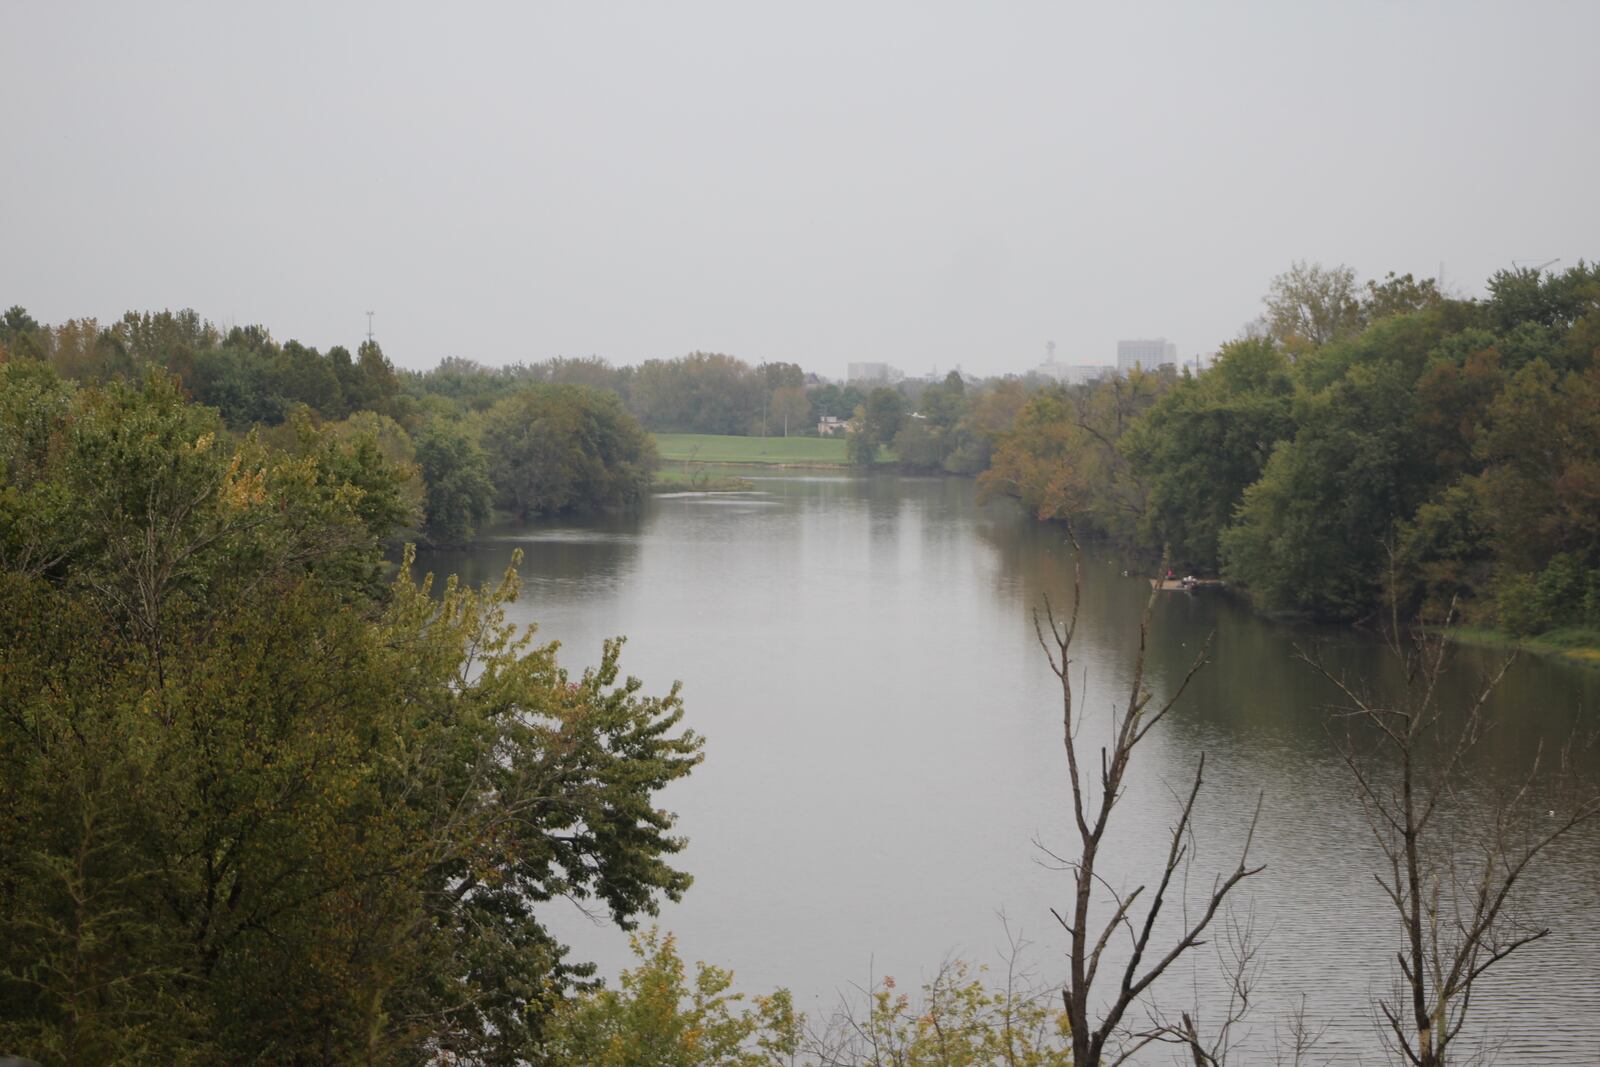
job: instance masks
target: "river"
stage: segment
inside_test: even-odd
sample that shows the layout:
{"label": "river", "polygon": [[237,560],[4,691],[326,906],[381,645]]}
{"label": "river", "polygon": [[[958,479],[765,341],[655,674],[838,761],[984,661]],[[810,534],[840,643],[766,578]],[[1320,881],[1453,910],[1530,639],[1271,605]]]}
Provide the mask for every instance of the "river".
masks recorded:
{"label": "river", "polygon": [[[1034,638],[1032,613],[1046,595],[1059,604],[1070,596],[1071,557],[1059,531],[1027,521],[1007,501],[979,505],[970,480],[756,471],[753,494],[656,496],[636,514],[487,529],[469,550],[420,554],[419,567],[477,583],[499,576],[515,547],[524,549],[524,588],[513,615],[562,643],[561,662],[574,669],[595,661],[604,637],[627,634],[622,666],[655,693],[682,679],[689,726],[707,738],[705,763],[663,797],[690,843],[678,859],[696,883],[658,922],[678,935],[683,954],[734,969],[741,989],[791,988],[802,1011],[825,1016],[852,986],[893,974],[904,988],[930,976],[947,956],[999,965],[1008,927],[1032,942],[1031,967],[1046,981],[1062,973],[1066,936],[1049,914],[1069,899],[1069,875],[1053,868],[1044,849],[1067,850],[1070,826],[1058,687]],[[1179,681],[1208,633],[1215,632],[1209,664],[1139,750],[1112,832],[1107,879],[1128,888],[1158,871],[1181,790],[1206,753],[1190,899],[1233,863],[1258,796],[1263,799],[1253,856],[1268,867],[1237,894],[1262,937],[1256,1000],[1238,1063],[1269,1062],[1288,1007],[1300,1002],[1327,1031],[1312,1062],[1384,1063],[1371,998],[1391,988],[1396,921],[1373,876],[1381,861],[1330,727],[1336,693],[1293,655],[1306,646],[1384,692],[1400,683],[1379,642],[1356,631],[1289,626],[1259,619],[1226,592],[1164,593],[1157,602],[1148,681],[1158,700]],[[1600,1063],[1600,828],[1593,824],[1562,841],[1531,869],[1518,913],[1554,932],[1500,965],[1474,997],[1472,1039],[1507,1063]],[[1479,778],[1464,800],[1469,807],[1518,781],[1540,754],[1547,769],[1566,740],[1600,725],[1600,671],[1527,656],[1514,665],[1486,708],[1492,728],[1473,756]],[[1074,673],[1085,672],[1088,743],[1126,692],[1148,585],[1111,552],[1090,549]],[[628,962],[625,937],[557,901],[548,922],[575,952],[611,974]],[[1159,1002],[1178,1010],[1198,1000],[1203,1020],[1221,1011],[1217,959],[1208,946],[1157,989]],[[1446,680],[1446,700],[1463,701],[1499,657],[1463,649]],[[1582,751],[1575,772],[1587,789],[1600,788],[1600,761]],[[1172,1063],[1170,1050],[1150,1050],[1139,1062]]]}

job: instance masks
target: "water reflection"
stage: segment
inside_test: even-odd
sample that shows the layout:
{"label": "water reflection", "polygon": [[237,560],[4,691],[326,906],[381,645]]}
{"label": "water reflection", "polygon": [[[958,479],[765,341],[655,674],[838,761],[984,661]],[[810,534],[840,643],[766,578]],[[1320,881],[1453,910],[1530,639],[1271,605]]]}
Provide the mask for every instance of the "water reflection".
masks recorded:
{"label": "water reflection", "polygon": [[[629,634],[623,667],[657,691],[683,678],[691,725],[709,737],[708,762],[667,796],[692,844],[682,859],[698,881],[684,902],[662,915],[690,953],[730,965],[753,990],[787,983],[810,1010],[827,1010],[835,991],[875,970],[913,980],[951,950],[987,960],[1000,940],[996,909],[1050,950],[1064,943],[1047,910],[1065,898],[1065,876],[1044,867],[1033,840],[1060,847],[1068,840],[1057,690],[1034,640],[1032,613],[1046,595],[1060,605],[1071,586],[1071,560],[1059,532],[1024,521],[1006,504],[977,505],[969,481],[754,472],[754,494],[657,498],[640,515],[492,530],[470,551],[422,556],[421,565],[479,582],[499,576],[514,545],[525,548],[525,592],[514,615],[562,641],[569,666],[593,661],[604,636]],[[1163,594],[1149,648],[1149,682],[1159,698],[1180,682],[1210,632],[1211,660],[1174,716],[1150,737],[1118,820],[1109,876],[1130,885],[1159,862],[1179,789],[1205,751],[1208,779],[1197,834],[1196,892],[1232,861],[1258,795],[1266,799],[1256,850],[1270,868],[1250,887],[1260,929],[1269,930],[1257,1034],[1268,1043],[1274,1015],[1302,994],[1331,1025],[1328,1050],[1341,1062],[1376,1061],[1368,993],[1387,986],[1392,922],[1369,875],[1378,859],[1328,727],[1332,688],[1292,657],[1296,646],[1318,646],[1330,665],[1392,689],[1396,670],[1374,641],[1350,632],[1264,623],[1223,593]],[[1600,1061],[1596,835],[1590,832],[1549,856],[1526,903],[1558,932],[1508,969],[1478,1004],[1491,1031],[1510,1040],[1501,1062]],[[1532,660],[1515,665],[1488,710],[1495,729],[1476,757],[1487,782],[1504,785],[1597,716],[1600,674]],[[1089,745],[1126,692],[1148,582],[1121,574],[1129,562],[1097,549],[1088,554],[1075,678],[1082,673]],[[613,969],[626,959],[620,936],[560,911],[551,920],[579,954]],[[1203,953],[1163,994],[1215,1004],[1215,962]],[[1465,699],[1496,658],[1469,650],[1446,681],[1446,700]],[[1592,785],[1600,773],[1591,751],[1578,768]]]}

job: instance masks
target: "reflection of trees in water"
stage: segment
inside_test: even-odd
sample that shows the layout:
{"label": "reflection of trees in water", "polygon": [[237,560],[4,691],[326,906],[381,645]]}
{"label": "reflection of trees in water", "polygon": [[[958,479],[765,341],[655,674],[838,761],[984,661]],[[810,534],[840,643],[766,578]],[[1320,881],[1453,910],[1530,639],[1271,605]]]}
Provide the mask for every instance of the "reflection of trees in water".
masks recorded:
{"label": "reflection of trees in water", "polygon": [[[1339,753],[1348,724],[1333,714],[1343,704],[1335,686],[1294,658],[1295,647],[1318,647],[1323,664],[1387,701],[1405,689],[1402,664],[1372,635],[1359,630],[1288,623],[1260,618],[1239,599],[1222,592],[1160,593],[1148,653],[1149,687],[1158,703],[1181,682],[1206,634],[1214,632],[1210,661],[1151,741],[1146,779],[1130,784],[1128,812],[1140,831],[1123,839],[1131,856],[1173,816],[1170,794],[1199,751],[1207,752],[1206,823],[1195,831],[1201,855],[1228,855],[1258,793],[1267,797],[1257,844],[1268,869],[1254,889],[1264,926],[1283,924],[1276,938],[1269,936],[1262,956],[1272,976],[1257,1005],[1258,1022],[1290,1010],[1304,991],[1313,1010],[1334,1021],[1334,1060],[1364,1045],[1348,1024],[1352,1012],[1369,1011],[1369,976],[1383,973],[1394,952],[1388,937],[1395,922],[1370,880],[1385,864],[1366,827],[1354,782]],[[1559,750],[1579,731],[1600,728],[1600,673],[1527,657],[1514,664],[1484,707],[1487,740],[1469,753],[1442,839],[1468,857],[1479,840],[1472,836],[1540,757],[1540,782],[1522,804],[1535,823],[1546,814],[1544,796],[1558,786]],[[1588,825],[1543,856],[1526,886],[1530,918],[1553,927],[1559,938],[1516,961],[1498,980],[1528,989],[1536,974],[1590,974],[1591,949],[1600,933],[1591,916],[1600,828]],[[1102,710],[1136,653],[1138,613],[1150,592],[1144,577],[1122,578],[1123,560],[1103,545],[1086,552],[1082,627],[1088,646],[1074,655],[1099,695],[1084,710]],[[1046,595],[1057,601],[1070,595],[1072,556],[1059,531],[998,512],[980,518],[975,529],[996,560],[1002,588],[1023,628]],[[1440,707],[1461,718],[1505,657],[1483,649],[1454,649],[1450,670],[1438,680]],[[1514,1026],[1517,1009],[1504,1000],[1504,989],[1485,988],[1484,1014],[1490,1027]],[[1590,747],[1576,754],[1577,790],[1592,793],[1600,779],[1600,752]],[[1393,752],[1379,748],[1380,774],[1393,775],[1398,764]],[[1217,993],[1200,974],[1196,994],[1214,1008]],[[1359,741],[1376,730],[1371,722],[1351,721],[1348,725]],[[1338,912],[1341,921],[1328,927],[1305,918]]]}
{"label": "reflection of trees in water", "polygon": [[[1200,590],[1190,593],[1163,593],[1158,601],[1149,654],[1150,685],[1158,697],[1184,675],[1207,632],[1215,631],[1209,665],[1191,682],[1189,694],[1166,728],[1196,745],[1228,744],[1247,761],[1266,760],[1257,742],[1268,741],[1319,765],[1337,760],[1328,732],[1331,708],[1338,703],[1333,687],[1294,659],[1296,647],[1316,646],[1331,668],[1360,679],[1379,696],[1398,694],[1405,686],[1398,664],[1372,635],[1356,629],[1270,620],[1252,612],[1242,599],[1224,591]],[[1493,782],[1510,781],[1523,772],[1542,748],[1549,760],[1578,732],[1600,730],[1600,672],[1527,656],[1515,663],[1484,709],[1492,741],[1473,753],[1469,764]],[[994,551],[1002,581],[1024,622],[1047,595],[1059,600],[1071,589],[1071,555],[1060,529],[991,507],[976,522],[977,533]],[[1106,545],[1086,545],[1083,616],[1086,641],[1082,659],[1114,665],[1131,661],[1149,581],[1131,568],[1130,558]],[[1440,680],[1442,705],[1466,708],[1504,655],[1475,647],[1453,651],[1451,668]],[[1576,755],[1585,776],[1600,781],[1600,754],[1592,745]]]}
{"label": "reflection of trees in water", "polygon": [[543,581],[570,581],[598,577],[610,578],[632,571],[653,518],[644,508],[630,511],[584,517],[495,524],[482,530],[474,543],[459,549],[418,550],[415,569],[418,574],[431,572],[435,575],[436,595],[449,575],[457,575],[462,583],[477,586],[500,579],[518,547],[525,556],[519,571],[527,587]]}

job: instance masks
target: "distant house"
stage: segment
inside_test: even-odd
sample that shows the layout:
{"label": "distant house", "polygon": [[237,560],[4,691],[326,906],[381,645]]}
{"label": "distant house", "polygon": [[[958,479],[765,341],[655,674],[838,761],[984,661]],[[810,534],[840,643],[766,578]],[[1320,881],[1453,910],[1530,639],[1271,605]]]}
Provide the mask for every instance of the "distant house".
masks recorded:
{"label": "distant house", "polygon": [[848,422],[833,416],[822,416],[817,425],[817,432],[819,436],[827,437],[845,433],[849,430]]}

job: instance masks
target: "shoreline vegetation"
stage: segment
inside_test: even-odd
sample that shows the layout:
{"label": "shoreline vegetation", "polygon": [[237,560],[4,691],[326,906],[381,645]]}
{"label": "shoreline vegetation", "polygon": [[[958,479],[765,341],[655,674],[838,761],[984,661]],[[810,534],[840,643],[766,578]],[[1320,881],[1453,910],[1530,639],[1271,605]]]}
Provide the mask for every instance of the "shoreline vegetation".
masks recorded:
{"label": "shoreline vegetation", "polygon": [[1480,626],[1452,626],[1443,631],[1448,640],[1458,645],[1510,651],[1517,650],[1541,657],[1558,659],[1600,671],[1600,631],[1584,628],[1564,628],[1529,637],[1519,637],[1506,631]]}
{"label": "shoreline vegetation", "polygon": [[[495,509],[525,518],[629,507],[676,482],[722,492],[744,489],[734,466],[974,475],[983,494],[1012,497],[1040,520],[1070,520],[1080,534],[1167,559],[1177,572],[1224,579],[1262,612],[1350,624],[1394,604],[1407,619],[1441,621],[1452,604],[1462,623],[1569,648],[1565,630],[1600,631],[1600,384],[1600,267],[1581,262],[1566,271],[1499,270],[1482,298],[1457,297],[1406,274],[1358,284],[1353,268],[1298,263],[1271,283],[1263,315],[1209,360],[1098,374],[961,375],[831,383],[793,363],[758,363],[706,351],[619,367],[595,357],[491,367],[452,357],[425,371],[396,370],[374,339],[321,352],[256,325],[223,330],[191,310],[128,314],[107,326],[89,318],[42,325],[18,305],[0,315],[0,360],[54,373],[69,391],[169,375],[185,399],[215,412],[222,434],[284,450],[323,434],[385,457],[401,486],[391,550],[408,540],[437,547],[466,545]],[[844,428],[844,436],[814,437],[821,428]]]}
{"label": "shoreline vegetation", "polygon": [[1088,384],[1039,389],[995,441],[980,488],[1014,498],[1041,520],[1069,520],[1080,534],[1163,555],[1181,573],[1223,577],[1263,613],[1349,624],[1380,613],[1438,625],[1448,617],[1535,651],[1591,646],[1600,623],[1600,415],[1600,268],[1581,261],[1567,270],[1503,269],[1488,280],[1486,298],[1455,297],[1406,274],[1358,285],[1353,269],[1300,263],[1275,280],[1263,303],[1268,313],[1223,347],[1207,366],[1121,374]]}
{"label": "shoreline vegetation", "polygon": [[753,491],[757,486],[750,479],[698,469],[689,470],[670,468],[655,471],[650,491],[656,494],[685,492],[706,493],[733,493]]}
{"label": "shoreline vegetation", "polygon": [[[653,437],[662,465],[682,463],[721,466],[773,466],[785,468],[847,470],[853,468],[847,457],[846,442],[843,438],[795,437],[761,437],[707,434],[653,433]],[[895,458],[886,448],[879,448],[877,463],[893,462]]]}

